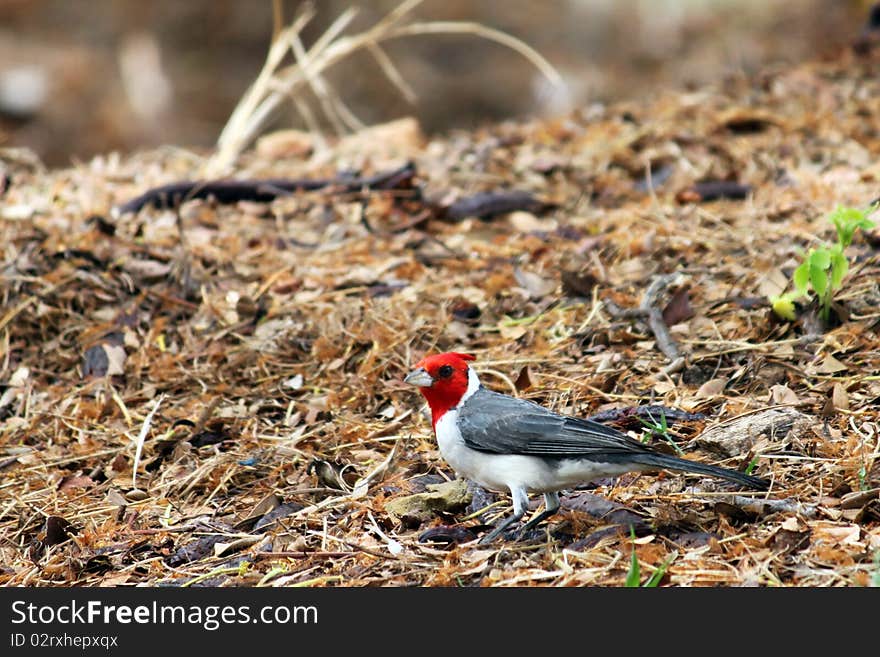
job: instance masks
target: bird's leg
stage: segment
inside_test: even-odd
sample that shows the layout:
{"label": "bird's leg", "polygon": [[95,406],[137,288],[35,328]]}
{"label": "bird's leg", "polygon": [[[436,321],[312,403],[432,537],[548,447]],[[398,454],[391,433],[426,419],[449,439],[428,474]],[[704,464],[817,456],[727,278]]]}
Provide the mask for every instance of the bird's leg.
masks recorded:
{"label": "bird's leg", "polygon": [[544,520],[555,514],[558,510],[560,506],[560,501],[558,493],[554,492],[544,493],[545,510],[525,524],[521,530],[521,535],[523,535]]}
{"label": "bird's leg", "polygon": [[491,542],[509,527],[520,520],[524,516],[528,503],[528,497],[525,489],[519,488],[511,488],[514,510],[513,514],[499,522],[493,530],[479,541],[479,544],[486,544]]}

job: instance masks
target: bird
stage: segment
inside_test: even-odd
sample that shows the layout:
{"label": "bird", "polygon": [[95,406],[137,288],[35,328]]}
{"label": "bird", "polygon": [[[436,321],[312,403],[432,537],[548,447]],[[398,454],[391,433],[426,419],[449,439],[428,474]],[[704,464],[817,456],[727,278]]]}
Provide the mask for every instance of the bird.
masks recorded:
{"label": "bird", "polygon": [[542,493],[545,509],[522,527],[519,537],[556,513],[560,506],[559,491],[585,484],[598,478],[661,468],[719,477],[750,488],[765,490],[771,485],[767,480],[726,468],[671,456],[633,439],[616,429],[592,420],[558,413],[534,402],[490,390],[483,386],[476,371],[468,364],[476,358],[466,353],[447,352],[425,356],[403,380],[418,388],[430,408],[433,429],[441,455],[457,474],[487,489],[511,494],[514,513],[498,523],[479,543],[489,543],[525,516],[529,493]]}

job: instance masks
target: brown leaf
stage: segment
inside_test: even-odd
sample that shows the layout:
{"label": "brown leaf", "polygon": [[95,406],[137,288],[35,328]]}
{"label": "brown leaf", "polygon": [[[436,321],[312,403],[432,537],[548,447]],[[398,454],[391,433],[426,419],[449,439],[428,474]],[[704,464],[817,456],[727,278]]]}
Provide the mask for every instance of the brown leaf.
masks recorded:
{"label": "brown leaf", "polygon": [[355,479],[357,478],[357,474],[352,465],[339,462],[330,462],[317,458],[313,458],[307,467],[306,473],[315,473],[320,485],[326,487],[350,492]]}
{"label": "brown leaf", "polygon": [[828,354],[818,366],[807,368],[808,372],[815,374],[832,374],[847,370],[847,366],[830,354]]}
{"label": "brown leaf", "polygon": [[43,545],[47,547],[61,543],[65,541],[78,531],[72,524],[64,518],[59,516],[49,516],[44,523],[41,533],[41,540]]}
{"label": "brown leaf", "polygon": [[728,378],[715,378],[703,383],[694,395],[698,398],[710,398],[722,394],[728,382]]}
{"label": "brown leaf", "polygon": [[118,454],[111,463],[110,466],[111,470],[115,472],[122,472],[126,470],[128,463],[126,457],[122,454]]}
{"label": "brown leaf", "polygon": [[795,405],[800,403],[798,396],[790,389],[786,386],[781,384],[777,384],[770,387],[770,401],[774,404],[790,404]]}
{"label": "brown leaf", "polygon": [[177,567],[189,563],[194,562],[213,555],[214,545],[224,540],[225,536],[218,534],[203,536],[179,549],[176,552],[165,559],[166,564],[172,567]]}
{"label": "brown leaf", "polygon": [[803,531],[797,531],[781,528],[773,534],[768,543],[773,548],[774,553],[789,554],[803,550],[810,546],[811,531],[807,529]]}
{"label": "brown leaf", "polygon": [[74,476],[64,477],[60,482],[58,487],[59,491],[68,491],[72,489],[84,488],[88,488],[95,485],[96,482],[88,476],[82,475]]}
{"label": "brown leaf", "polygon": [[466,527],[454,525],[450,526],[443,525],[428,529],[420,534],[418,538],[418,543],[442,543],[456,545],[454,544],[466,543],[474,539],[476,536],[473,531]]}
{"label": "brown leaf", "polygon": [[625,505],[611,501],[602,496],[585,492],[581,492],[574,494],[566,495],[561,500],[562,507],[568,509],[585,513],[604,522],[627,526],[631,524],[639,528],[647,525],[644,518]]}
{"label": "brown leaf", "polygon": [[690,303],[689,292],[686,287],[681,287],[673,294],[668,303],[662,312],[664,322],[667,326],[671,326],[687,320],[693,317],[695,313]]}
{"label": "brown leaf", "polygon": [[514,385],[517,391],[520,392],[526,390],[532,386],[532,382],[529,375],[529,370],[527,365],[520,370]]}
{"label": "brown leaf", "polygon": [[563,270],[561,274],[562,289],[563,293],[568,296],[591,297],[594,289],[599,282],[596,276],[588,271]]}
{"label": "brown leaf", "polygon": [[91,347],[85,351],[82,370],[84,379],[91,376],[100,377],[124,374],[124,365],[126,358],[125,348],[120,345],[103,343]]}
{"label": "brown leaf", "polygon": [[840,382],[836,382],[833,387],[831,399],[832,400],[833,408],[838,411],[848,411],[850,407],[848,394],[844,386]]}
{"label": "brown leaf", "polygon": [[499,324],[499,331],[501,336],[508,341],[513,341],[517,340],[523,336],[528,332],[528,328],[520,324],[509,325],[503,322]]}
{"label": "brown leaf", "polygon": [[159,280],[164,278],[171,272],[171,265],[153,260],[145,260],[130,258],[123,263],[123,269],[137,278],[145,281],[154,280]]}
{"label": "brown leaf", "polygon": [[293,502],[283,503],[269,511],[258,520],[254,526],[254,532],[262,530],[264,528],[272,525],[278,521],[304,508],[303,504]]}
{"label": "brown leaf", "polygon": [[511,213],[508,217],[508,221],[517,232],[526,233],[552,230],[556,228],[555,223],[551,220],[542,220],[529,212],[517,211]]}

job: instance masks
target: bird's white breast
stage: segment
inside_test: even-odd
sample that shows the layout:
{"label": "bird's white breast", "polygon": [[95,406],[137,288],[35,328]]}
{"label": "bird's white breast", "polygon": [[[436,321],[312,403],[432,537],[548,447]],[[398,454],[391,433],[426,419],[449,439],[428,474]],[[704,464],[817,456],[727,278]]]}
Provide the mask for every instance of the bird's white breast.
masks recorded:
{"label": "bird's white breast", "polygon": [[435,431],[441,455],[460,476],[470,479],[484,487],[495,490],[507,490],[517,487],[523,487],[529,490],[542,490],[532,486],[548,479],[552,469],[547,467],[542,460],[531,456],[497,454],[487,453],[472,449],[465,444],[457,424],[458,411],[453,409],[446,412],[436,424]]}

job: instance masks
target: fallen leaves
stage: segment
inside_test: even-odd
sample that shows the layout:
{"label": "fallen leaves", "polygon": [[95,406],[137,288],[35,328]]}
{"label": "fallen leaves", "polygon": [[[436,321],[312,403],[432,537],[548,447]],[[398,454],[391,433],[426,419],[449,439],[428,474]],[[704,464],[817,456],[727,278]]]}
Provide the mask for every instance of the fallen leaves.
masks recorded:
{"label": "fallen leaves", "polygon": [[[877,454],[878,421],[877,260],[867,241],[856,240],[851,285],[835,300],[850,311],[846,323],[821,335],[804,324],[775,322],[766,296],[783,292],[798,252],[821,234],[820,215],[839,202],[864,203],[877,196],[869,156],[880,148],[865,131],[877,108],[852,100],[878,94],[877,81],[843,64],[771,73],[766,85],[663,96],[625,120],[622,106],[601,107],[557,122],[495,126],[425,142],[412,121],[383,126],[340,145],[300,133],[275,134],[242,159],[237,179],[247,184],[202,191],[175,210],[154,208],[195,187],[164,187],[170,181],[199,180],[199,160],[162,151],[81,164],[75,169],[22,174],[5,190],[0,229],[8,253],[0,271],[0,468],[8,501],[0,521],[3,584],[255,584],[279,567],[289,571],[271,583],[319,585],[620,585],[633,547],[627,527],[636,527],[636,554],[644,574],[671,560],[662,584],[852,585],[867,578],[880,545]],[[596,415],[639,438],[663,410],[688,458],[700,448],[774,482],[766,497],[748,497],[670,473],[621,476],[563,495],[563,509],[521,545],[480,549],[471,543],[509,509],[509,498],[452,482],[415,393],[401,383],[414,358],[441,348],[475,352],[489,384],[574,415]],[[85,186],[107,202],[100,218],[80,203]],[[252,182],[276,179],[302,182],[285,191]],[[834,116],[834,141],[823,135],[824,116]],[[111,200],[138,211],[110,216]],[[820,95],[828,110],[818,115],[809,108]]]}

